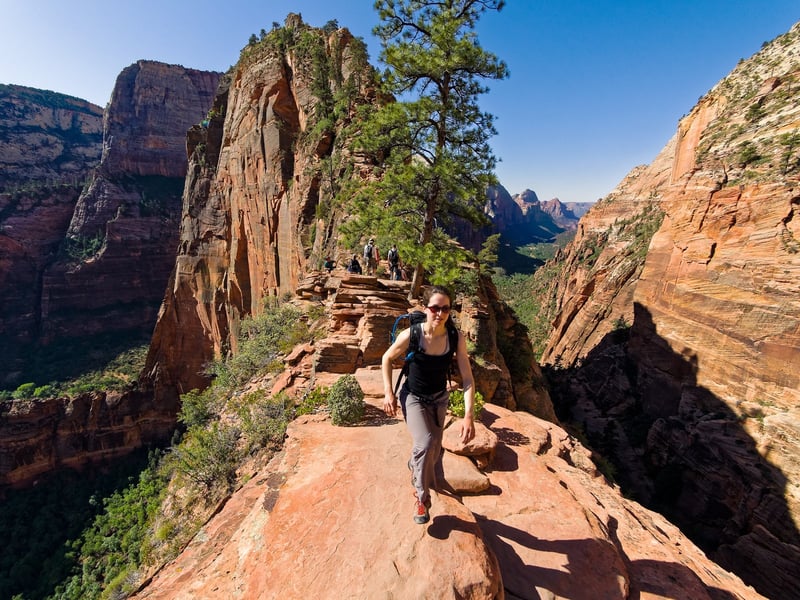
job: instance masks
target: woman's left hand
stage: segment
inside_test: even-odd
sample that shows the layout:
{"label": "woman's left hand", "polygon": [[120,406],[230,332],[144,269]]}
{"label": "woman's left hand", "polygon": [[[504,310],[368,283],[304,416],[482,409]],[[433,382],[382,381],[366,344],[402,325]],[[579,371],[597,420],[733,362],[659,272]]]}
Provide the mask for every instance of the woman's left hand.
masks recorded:
{"label": "woman's left hand", "polygon": [[461,426],[461,434],[460,438],[462,443],[466,444],[467,443],[474,438],[475,433],[475,429],[472,417],[467,417],[462,419]]}

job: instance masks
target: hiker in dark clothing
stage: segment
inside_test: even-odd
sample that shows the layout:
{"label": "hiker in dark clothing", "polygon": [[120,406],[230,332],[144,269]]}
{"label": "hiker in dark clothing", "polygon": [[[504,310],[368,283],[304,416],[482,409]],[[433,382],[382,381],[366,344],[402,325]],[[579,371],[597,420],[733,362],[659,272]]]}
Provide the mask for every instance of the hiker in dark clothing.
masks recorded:
{"label": "hiker in dark clothing", "polygon": [[357,258],[357,254],[354,254],[348,264],[345,270],[349,273],[362,274],[362,268]]}
{"label": "hiker in dark clothing", "polygon": [[[449,290],[435,286],[426,291],[423,298],[427,320],[402,332],[382,357],[382,372],[385,396],[384,410],[388,416],[396,416],[399,401],[392,386],[393,362],[408,354],[413,327],[420,327],[414,334],[418,339],[418,349],[407,359],[410,363],[407,378],[399,394],[399,399],[407,425],[413,440],[412,455],[408,462],[415,492],[414,522],[422,524],[429,520],[430,490],[434,481],[437,464],[440,460],[444,427],[449,400],[448,379],[450,365],[454,354],[460,372],[464,394],[465,416],[461,424],[461,442],[466,443],[474,437],[473,407],[474,403],[474,383],[464,336],[459,332],[449,333],[447,322],[450,316],[451,300]],[[451,339],[457,339],[454,348]]]}
{"label": "hiker in dark clothing", "polygon": [[401,280],[400,259],[396,244],[392,244],[391,248],[387,254],[387,261],[389,266],[390,276],[391,280]]}

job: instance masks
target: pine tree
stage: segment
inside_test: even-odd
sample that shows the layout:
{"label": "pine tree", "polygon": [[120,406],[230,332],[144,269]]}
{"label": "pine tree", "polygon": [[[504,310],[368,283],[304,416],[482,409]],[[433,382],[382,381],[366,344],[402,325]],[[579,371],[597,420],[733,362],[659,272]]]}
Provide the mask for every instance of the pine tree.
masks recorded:
{"label": "pine tree", "polygon": [[425,271],[434,283],[452,284],[468,254],[452,243],[444,228],[457,216],[479,225],[486,221],[482,212],[487,186],[496,182],[493,172],[496,160],[487,142],[495,132],[492,115],[480,110],[477,98],[488,91],[481,81],[507,77],[507,65],[479,45],[474,28],[481,15],[489,10],[502,10],[504,0],[377,0],[375,6],[381,21],[374,31],[382,42],[381,61],[387,66],[381,79],[388,96],[395,99],[367,115],[355,147],[375,169],[374,177],[348,193],[355,205],[350,214],[355,215],[344,229],[354,244],[359,236],[375,236],[384,247],[396,242],[406,263],[416,265],[411,295],[418,295]]}

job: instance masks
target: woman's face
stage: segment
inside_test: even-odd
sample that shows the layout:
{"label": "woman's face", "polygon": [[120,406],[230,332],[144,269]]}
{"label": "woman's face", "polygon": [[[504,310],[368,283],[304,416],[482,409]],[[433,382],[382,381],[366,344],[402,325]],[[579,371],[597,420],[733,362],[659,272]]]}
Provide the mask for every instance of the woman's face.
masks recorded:
{"label": "woman's face", "polygon": [[427,316],[429,321],[435,326],[446,322],[449,316],[450,310],[450,300],[446,294],[436,293],[431,296],[426,306]]}

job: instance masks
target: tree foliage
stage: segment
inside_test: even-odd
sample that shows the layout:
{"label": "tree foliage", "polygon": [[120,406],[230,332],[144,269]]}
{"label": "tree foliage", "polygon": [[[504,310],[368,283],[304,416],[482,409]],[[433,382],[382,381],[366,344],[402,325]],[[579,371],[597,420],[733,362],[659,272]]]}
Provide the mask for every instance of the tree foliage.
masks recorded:
{"label": "tree foliage", "polygon": [[468,257],[464,251],[453,246],[443,231],[455,216],[476,224],[484,223],[483,208],[487,186],[496,181],[493,172],[496,161],[488,144],[489,139],[495,132],[492,115],[479,109],[478,97],[488,91],[481,81],[507,77],[507,65],[479,45],[474,28],[481,15],[488,10],[501,10],[503,0],[379,0],[374,4],[381,20],[375,31],[382,44],[381,60],[387,66],[381,79],[387,95],[399,99],[369,113],[356,141],[355,147],[376,170],[371,183],[349,190],[349,198],[355,205],[351,213],[355,217],[343,228],[351,246],[366,232],[385,244],[397,243],[405,262],[416,266],[412,294],[417,294],[424,271],[429,271],[434,283],[449,283],[446,273]]}

